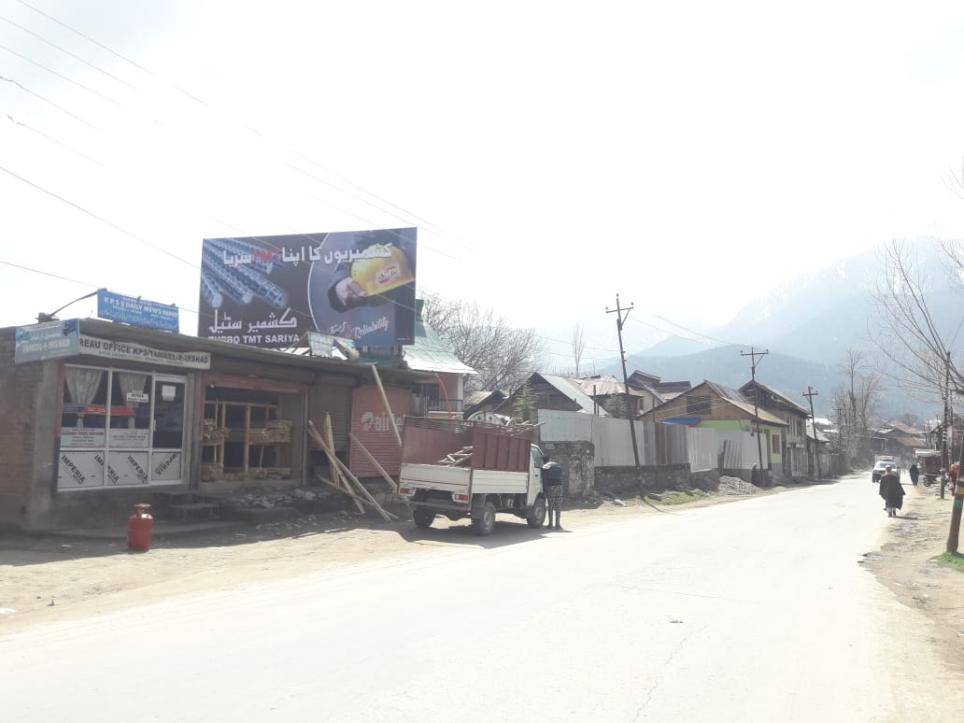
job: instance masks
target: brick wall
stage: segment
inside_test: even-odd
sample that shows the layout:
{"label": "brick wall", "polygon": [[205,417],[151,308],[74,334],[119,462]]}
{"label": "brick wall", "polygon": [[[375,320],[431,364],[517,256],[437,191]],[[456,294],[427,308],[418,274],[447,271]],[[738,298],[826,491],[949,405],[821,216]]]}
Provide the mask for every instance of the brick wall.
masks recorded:
{"label": "brick wall", "polygon": [[36,389],[41,379],[43,363],[14,364],[14,328],[0,329],[0,525],[20,525],[24,522],[33,475],[33,465]]}

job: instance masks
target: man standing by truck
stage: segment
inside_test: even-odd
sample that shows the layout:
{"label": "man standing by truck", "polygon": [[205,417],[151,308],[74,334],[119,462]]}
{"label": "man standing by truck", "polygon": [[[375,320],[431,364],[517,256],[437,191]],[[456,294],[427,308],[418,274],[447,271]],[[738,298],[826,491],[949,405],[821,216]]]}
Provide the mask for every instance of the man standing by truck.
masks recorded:
{"label": "man standing by truck", "polygon": [[[549,455],[545,455],[541,476],[543,488],[546,496],[548,516],[547,527],[561,530],[561,501],[563,492],[562,469],[558,464],[550,459]],[[553,511],[555,515],[555,521],[553,525]]]}

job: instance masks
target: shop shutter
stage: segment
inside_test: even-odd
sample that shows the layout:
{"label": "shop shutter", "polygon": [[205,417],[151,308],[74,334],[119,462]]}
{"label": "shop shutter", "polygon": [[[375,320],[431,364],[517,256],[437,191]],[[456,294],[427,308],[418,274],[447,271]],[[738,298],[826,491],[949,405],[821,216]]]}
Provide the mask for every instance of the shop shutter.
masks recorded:
{"label": "shop shutter", "polygon": [[331,417],[334,440],[336,451],[343,452],[348,448],[348,434],[350,423],[351,397],[352,389],[346,386],[319,383],[310,388],[309,417],[319,430],[323,430],[324,418],[326,411]]}
{"label": "shop shutter", "polygon": [[[352,393],[351,430],[390,475],[396,475],[400,472],[401,451],[396,438],[377,387],[373,385],[356,388]],[[385,391],[400,431],[402,430],[403,418],[410,411],[413,401],[413,396],[410,390],[397,387],[385,387]],[[379,473],[360,449],[352,441],[349,458],[349,468],[359,477],[378,477]]]}

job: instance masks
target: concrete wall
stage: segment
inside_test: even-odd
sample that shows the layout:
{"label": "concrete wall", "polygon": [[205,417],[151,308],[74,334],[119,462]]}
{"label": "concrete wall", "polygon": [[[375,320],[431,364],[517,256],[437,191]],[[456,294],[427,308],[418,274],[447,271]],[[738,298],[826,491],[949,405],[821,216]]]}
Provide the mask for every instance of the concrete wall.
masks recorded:
{"label": "concrete wall", "polygon": [[594,449],[592,442],[578,441],[572,442],[545,442],[540,445],[543,451],[562,467],[564,488],[567,497],[586,497],[593,489],[595,484]]}
{"label": "concrete wall", "polygon": [[43,375],[43,363],[14,365],[14,328],[0,330],[0,367],[5,368],[0,378],[0,525],[20,525],[25,522],[28,511],[28,502],[33,470],[36,392]]}
{"label": "concrete wall", "polygon": [[614,496],[642,496],[649,492],[671,489],[683,490],[691,488],[691,476],[688,463],[675,465],[632,467],[595,467],[595,487],[597,493]]}

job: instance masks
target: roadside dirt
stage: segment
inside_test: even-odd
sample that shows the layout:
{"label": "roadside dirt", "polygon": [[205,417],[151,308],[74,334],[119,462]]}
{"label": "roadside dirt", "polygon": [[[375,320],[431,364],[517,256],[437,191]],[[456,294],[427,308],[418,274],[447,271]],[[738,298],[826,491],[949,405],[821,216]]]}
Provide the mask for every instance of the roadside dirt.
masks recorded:
{"label": "roadside dirt", "polygon": [[952,498],[938,499],[935,488],[905,486],[904,508],[896,519],[888,520],[890,526],[880,551],[866,554],[863,564],[869,570],[905,604],[922,612],[934,622],[937,636],[934,641],[949,664],[964,672],[964,572],[940,564],[934,559],[944,551],[950,519]]}
{"label": "roadside dirt", "polygon": [[[264,524],[243,529],[156,539],[149,553],[129,553],[123,541],[57,537],[0,536],[0,635],[38,623],[113,611],[124,607],[149,603],[172,596],[222,590],[237,590],[252,584],[375,561],[454,552],[467,546],[498,547],[557,533],[546,529],[534,530],[508,516],[500,515],[496,531],[486,539],[473,535],[467,520],[454,522],[438,517],[430,530],[414,529],[406,509],[398,509],[403,520],[385,524],[367,517],[353,517],[344,513],[303,517],[295,521]],[[639,499],[600,502],[596,507],[564,510],[563,525],[568,532],[644,514],[660,514],[657,509]],[[729,493],[701,495],[690,500],[666,500],[673,510],[736,501],[750,495]],[[755,496],[784,491],[780,488],[756,491]]]}

